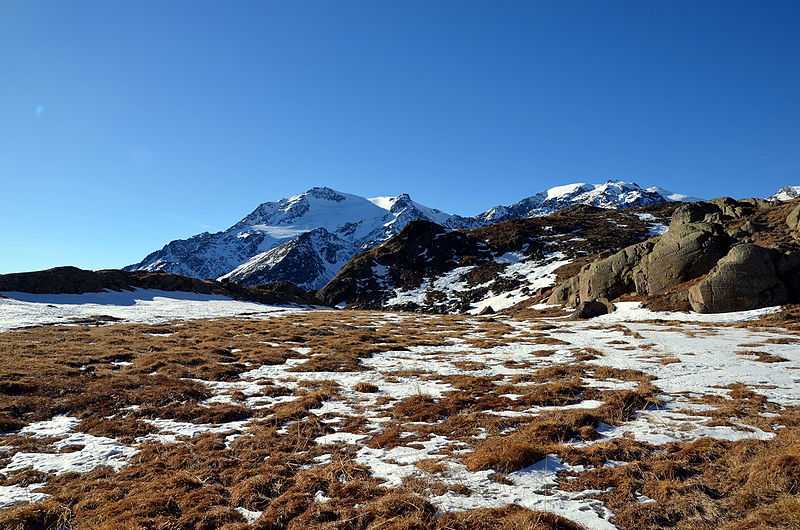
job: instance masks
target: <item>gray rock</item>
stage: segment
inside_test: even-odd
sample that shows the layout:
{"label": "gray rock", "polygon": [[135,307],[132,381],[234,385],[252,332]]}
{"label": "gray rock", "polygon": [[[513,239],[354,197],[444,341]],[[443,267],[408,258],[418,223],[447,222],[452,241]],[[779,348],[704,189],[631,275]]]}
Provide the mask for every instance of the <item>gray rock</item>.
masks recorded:
{"label": "gray rock", "polygon": [[718,205],[708,202],[697,202],[695,203],[687,203],[676,209],[673,214],[670,226],[670,230],[680,225],[703,222],[712,223],[721,223],[723,219],[723,215],[722,211]]}
{"label": "gray rock", "polygon": [[[707,273],[716,265],[717,261],[728,252],[728,238],[720,225],[708,223],[686,223],[671,226],[670,230],[659,239],[643,263],[644,276],[646,281],[646,292],[651,295]],[[639,291],[645,291],[641,285]]]}
{"label": "gray rock", "polygon": [[576,318],[587,319],[613,312],[615,308],[607,299],[597,299],[599,300],[585,301],[580,303],[572,316]]}
{"label": "gray rock", "polygon": [[724,217],[728,219],[736,219],[750,214],[759,208],[760,203],[753,199],[738,201],[729,197],[721,197],[707,201],[719,207]]}
{"label": "gray rock", "polygon": [[782,256],[779,252],[751,244],[742,244],[734,247],[718,263],[703,280],[689,288],[689,301],[693,310],[702,313],[712,313],[747,310],[786,303],[788,298],[788,288],[780,279],[776,262],[780,261]]}
{"label": "gray rock", "polygon": [[786,219],[786,223],[791,230],[796,231],[800,231],[800,204],[798,204],[789,214]]}
{"label": "gray rock", "polygon": [[583,301],[589,301],[603,298],[611,300],[628,293],[635,292],[638,284],[643,283],[641,279],[641,272],[638,266],[641,261],[652,249],[654,244],[651,239],[625,248],[609,257],[584,266],[579,274],[567,280],[553,290],[547,303],[577,306]]}

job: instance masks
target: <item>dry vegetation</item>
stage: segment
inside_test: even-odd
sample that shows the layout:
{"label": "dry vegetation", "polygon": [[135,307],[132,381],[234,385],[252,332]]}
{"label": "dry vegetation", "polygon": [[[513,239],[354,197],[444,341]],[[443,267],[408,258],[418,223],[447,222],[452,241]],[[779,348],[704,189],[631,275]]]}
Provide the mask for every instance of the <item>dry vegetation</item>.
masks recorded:
{"label": "dry vegetation", "polygon": [[[626,437],[598,442],[600,425],[623,425],[642,410],[660,407],[658,380],[637,370],[611,368],[594,363],[608,354],[592,348],[571,346],[569,334],[545,321],[529,321],[523,331],[501,319],[457,316],[392,316],[374,312],[310,312],[262,321],[235,318],[153,325],[50,326],[0,333],[0,439],[0,470],[19,452],[51,452],[54,439],[19,434],[19,428],[66,413],[80,420],[77,431],[116,439],[139,450],[119,472],[105,466],[86,473],[51,474],[29,469],[0,475],[0,486],[46,483],[47,501],[0,510],[0,528],[17,529],[328,529],[580,529],[578,524],[558,516],[513,505],[442,513],[429,499],[449,492],[467,497],[476,493],[457,481],[445,479],[452,463],[463,464],[469,472],[493,469],[492,481],[513,485],[507,475],[554,454],[568,464],[586,466],[584,473],[561,473],[558,487],[565,491],[589,491],[615,513],[614,523],[621,528],[800,528],[800,411],[780,408],[743,384],[724,389],[727,395],[692,396],[692,401],[709,407],[693,414],[711,418],[716,426],[743,422],[778,435],[771,440],[730,442],[707,439],[658,447]],[[453,347],[452,336],[464,339],[458,346],[487,350],[518,343],[528,347],[526,360],[494,361],[515,375],[489,374],[483,361],[430,351],[417,358],[452,365],[458,373],[444,374],[409,365],[374,373],[374,379],[341,384],[335,374],[362,374],[373,370],[364,361],[389,350],[401,353],[420,346]],[[322,445],[315,440],[332,432],[364,437],[363,447],[383,450],[420,447],[439,436],[449,441],[428,457],[414,462],[419,473],[392,487],[355,460],[360,446],[338,440]],[[167,443],[142,439],[158,433],[154,418],[210,425],[249,419],[247,426]],[[236,383],[242,374],[259,367],[284,365],[289,359],[291,380],[258,379],[259,394],[248,394],[233,384],[223,400],[208,382]],[[397,400],[384,393],[386,386],[414,379],[421,387],[432,382],[449,390],[436,394],[419,390]],[[325,411],[324,404],[349,397],[356,413]],[[780,364],[779,356],[745,348],[738,354]],[[633,341],[644,337],[622,325],[610,329]],[[554,363],[549,359],[556,350],[569,352],[569,362]],[[591,409],[566,408],[588,399],[602,404]],[[594,382],[626,383],[630,389],[604,389]],[[660,364],[680,363],[680,359],[652,356]],[[250,524],[244,512],[263,512]],[[529,413],[538,406],[547,413]]]}

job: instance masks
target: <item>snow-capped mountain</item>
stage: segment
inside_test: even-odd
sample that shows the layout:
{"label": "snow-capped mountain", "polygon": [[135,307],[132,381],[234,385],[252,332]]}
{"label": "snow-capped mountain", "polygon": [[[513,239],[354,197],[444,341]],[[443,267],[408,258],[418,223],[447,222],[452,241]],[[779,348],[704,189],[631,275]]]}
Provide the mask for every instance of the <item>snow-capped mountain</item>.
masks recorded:
{"label": "snow-capped mountain", "polygon": [[[199,278],[217,278],[225,276],[247,285],[283,280],[295,281],[310,288],[322,287],[346,261],[361,249],[372,247],[398,233],[412,219],[425,219],[450,228],[464,228],[480,225],[477,220],[448,214],[416,203],[407,195],[369,199],[317,186],[297,196],[261,204],[251,213],[226,231],[211,234],[206,232],[184,240],[176,240],[146,257],[142,262],[128,266],[127,270],[166,271]],[[291,272],[289,263],[306,270]],[[304,238],[299,237],[321,228],[325,229]]]}
{"label": "snow-capped mountain", "polygon": [[781,188],[774,194],[769,197],[768,196],[768,200],[778,200],[782,201],[791,200],[795,198],[800,197],[800,186],[787,186]]}
{"label": "snow-capped mountain", "polygon": [[245,285],[253,285],[278,281],[290,281],[308,289],[321,289],[349,259],[362,250],[376,246],[397,234],[412,220],[427,220],[447,228],[475,228],[503,220],[544,215],[574,204],[585,204],[610,209],[616,209],[674,201],[691,201],[696,199],[657,188],[643,189],[631,182],[609,181],[604,184],[573,184],[551,188],[510,206],[498,206],[473,218],[449,214],[416,203],[406,194],[395,197],[366,198],[318,186],[295,196],[259,205],[255,210],[227,230],[215,233],[202,233],[187,239],[173,241],[136,264],[128,266],[126,270],[165,271],[198,278],[224,278]]}
{"label": "snow-capped mountain", "polygon": [[509,206],[496,206],[478,215],[477,219],[492,223],[510,219],[532,217],[546,215],[575,204],[582,204],[609,209],[617,209],[676,201],[685,202],[697,202],[698,198],[673,193],[658,187],[642,188],[635,183],[610,180],[602,184],[576,183],[554,187],[538,193]]}
{"label": "snow-capped mountain", "polygon": [[256,255],[220,278],[242,284],[262,284],[277,281],[288,281],[308,290],[321,289],[347,262],[360,249],[353,244],[332,234],[324,228],[317,228],[287,241],[268,251]]}

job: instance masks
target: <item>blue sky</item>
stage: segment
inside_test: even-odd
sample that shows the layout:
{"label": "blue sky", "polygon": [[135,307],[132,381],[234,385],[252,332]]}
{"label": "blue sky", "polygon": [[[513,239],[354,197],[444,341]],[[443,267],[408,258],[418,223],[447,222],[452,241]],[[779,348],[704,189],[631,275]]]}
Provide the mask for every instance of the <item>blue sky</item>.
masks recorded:
{"label": "blue sky", "polygon": [[178,2],[167,0],[130,2],[5,0],[0,21],[0,243],[0,273],[71,264],[87,268],[119,267],[136,261],[174,238],[226,228],[260,204],[322,185],[365,196],[409,194],[420,203],[471,216],[496,204],[508,204],[549,186],[578,181],[631,180],[697,196],[767,196],[783,185],[800,184],[800,5],[793,1],[507,1],[427,0]]}

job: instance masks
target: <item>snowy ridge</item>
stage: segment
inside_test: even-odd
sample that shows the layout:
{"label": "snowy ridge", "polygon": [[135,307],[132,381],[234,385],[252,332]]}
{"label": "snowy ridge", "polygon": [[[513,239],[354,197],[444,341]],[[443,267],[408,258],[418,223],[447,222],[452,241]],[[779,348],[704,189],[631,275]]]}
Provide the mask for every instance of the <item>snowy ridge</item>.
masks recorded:
{"label": "snowy ridge", "polygon": [[355,245],[332,234],[323,228],[317,228],[288,241],[268,251],[256,255],[219,279],[240,283],[257,284],[278,281],[289,281],[307,290],[321,289],[358,250]]}
{"label": "snowy ridge", "polygon": [[787,186],[780,189],[774,194],[767,198],[770,200],[774,200],[785,201],[794,199],[800,196],[800,186]]}
{"label": "snowy ridge", "polygon": [[[142,262],[128,266],[125,270],[165,271],[198,278],[226,278],[248,285],[283,280],[296,282],[308,288],[320,288],[351,257],[361,249],[372,247],[395,235],[413,219],[426,219],[451,228],[469,228],[481,224],[476,220],[448,214],[416,203],[407,195],[369,199],[323,187],[318,187],[288,198],[262,204],[240,221],[224,232],[199,234],[188,239],[172,241],[160,250],[150,254]],[[294,255],[293,266],[308,269],[298,273],[302,280],[298,282],[288,264],[278,268],[279,261]],[[304,247],[305,261],[296,258],[298,247]],[[321,228],[311,240],[304,240],[301,236]],[[293,241],[294,245],[269,252]]]}
{"label": "snowy ridge", "polygon": [[477,218],[489,222],[496,222],[512,219],[547,215],[571,205],[581,204],[609,209],[626,208],[666,202],[694,202],[701,199],[685,195],[673,193],[659,187],[641,188],[637,183],[610,180],[602,184],[576,183],[550,188],[508,206],[496,206],[477,216]]}

